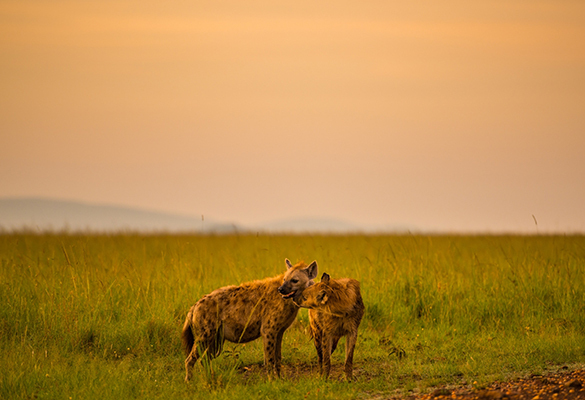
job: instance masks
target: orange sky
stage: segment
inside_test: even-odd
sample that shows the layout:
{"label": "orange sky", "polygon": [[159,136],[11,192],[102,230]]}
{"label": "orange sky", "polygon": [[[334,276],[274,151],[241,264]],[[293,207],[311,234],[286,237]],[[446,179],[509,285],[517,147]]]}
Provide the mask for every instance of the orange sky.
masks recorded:
{"label": "orange sky", "polygon": [[0,197],[39,196],[134,206],[248,224],[297,217],[337,218],[374,227],[400,225],[426,230],[535,232],[534,214],[540,231],[585,231],[585,5],[580,1],[467,1],[365,2],[343,1],[246,2],[236,1],[1,1],[0,15]]}

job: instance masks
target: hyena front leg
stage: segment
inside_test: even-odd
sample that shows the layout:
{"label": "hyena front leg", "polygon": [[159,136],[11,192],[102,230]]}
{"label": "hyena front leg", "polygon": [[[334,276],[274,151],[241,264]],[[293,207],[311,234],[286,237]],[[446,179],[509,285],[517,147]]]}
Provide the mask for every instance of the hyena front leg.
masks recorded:
{"label": "hyena front leg", "polygon": [[276,354],[277,344],[277,339],[278,335],[275,331],[271,330],[267,330],[262,333],[263,340],[264,356],[265,365],[268,369],[270,373],[274,374],[278,377],[280,377],[280,371],[279,364],[277,367],[277,358]]}
{"label": "hyena front leg", "polygon": [[322,375],[323,373],[323,336],[322,331],[318,330],[319,329],[314,329],[312,332],[314,340],[314,343],[318,357],[319,370],[319,374]]}
{"label": "hyena front leg", "polygon": [[281,351],[282,353],[282,343],[284,332],[286,330],[282,329],[277,335],[276,339],[275,356],[275,360],[276,358],[275,364],[277,372],[277,376],[281,377],[280,376],[280,372],[282,356]]}
{"label": "hyena front leg", "polygon": [[344,365],[346,378],[350,382],[353,378],[353,356],[355,347],[357,340],[357,330],[355,333],[351,333],[346,336],[345,362],[345,367]]}
{"label": "hyena front leg", "polygon": [[323,364],[323,369],[322,376],[326,379],[329,377],[331,366],[332,338],[324,333],[322,340]]}

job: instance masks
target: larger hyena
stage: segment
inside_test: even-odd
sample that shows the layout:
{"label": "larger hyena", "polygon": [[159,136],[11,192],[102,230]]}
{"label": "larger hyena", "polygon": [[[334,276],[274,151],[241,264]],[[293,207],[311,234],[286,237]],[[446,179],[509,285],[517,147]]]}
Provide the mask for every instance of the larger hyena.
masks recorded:
{"label": "larger hyena", "polygon": [[293,266],[290,261],[285,259],[287,269],[284,274],[275,277],[244,283],[238,286],[228,286],[220,288],[203,297],[189,310],[182,332],[182,340],[187,356],[185,363],[186,369],[186,382],[191,378],[191,369],[200,356],[205,356],[211,359],[220,354],[224,340],[237,343],[247,343],[262,336],[264,348],[264,364],[280,377],[281,345],[284,332],[296,318],[299,308],[294,301],[299,299],[304,289],[313,284],[313,279],[318,275],[318,267],[315,260],[308,266],[302,262]]}
{"label": "larger hyena", "polygon": [[328,274],[324,273],[320,282],[303,291],[299,299],[294,301],[302,307],[309,308],[309,320],[312,335],[318,355],[320,372],[326,379],[329,375],[331,366],[331,355],[336,348],[339,340],[342,336],[346,336],[345,357],[345,375],[348,380],[352,380],[353,370],[353,356],[358,334],[358,328],[365,311],[365,307],[361,296],[359,282],[353,279],[346,278],[332,280]]}

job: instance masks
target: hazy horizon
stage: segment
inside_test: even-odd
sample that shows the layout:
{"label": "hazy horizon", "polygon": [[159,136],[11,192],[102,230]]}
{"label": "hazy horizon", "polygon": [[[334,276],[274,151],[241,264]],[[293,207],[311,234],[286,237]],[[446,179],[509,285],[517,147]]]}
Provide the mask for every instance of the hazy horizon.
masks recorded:
{"label": "hazy horizon", "polygon": [[585,3],[572,1],[386,2],[240,2],[70,1],[6,0],[0,7],[0,197],[40,197],[141,208],[249,225],[305,217],[339,220],[370,226],[415,226],[427,231],[468,232],[585,232],[585,185],[581,184],[585,175]]}
{"label": "hazy horizon", "polygon": [[432,233],[419,231],[416,227],[398,226],[371,226],[360,224],[355,224],[350,221],[311,216],[259,222],[253,225],[244,225],[230,221],[213,220],[203,215],[194,215],[167,213],[158,210],[99,203],[37,197],[0,197],[0,232],[39,232],[101,233],[132,232],[155,233],[199,233],[222,234],[247,233],[272,233],[285,234],[310,233],[355,234],[364,233],[368,234],[401,233]]}

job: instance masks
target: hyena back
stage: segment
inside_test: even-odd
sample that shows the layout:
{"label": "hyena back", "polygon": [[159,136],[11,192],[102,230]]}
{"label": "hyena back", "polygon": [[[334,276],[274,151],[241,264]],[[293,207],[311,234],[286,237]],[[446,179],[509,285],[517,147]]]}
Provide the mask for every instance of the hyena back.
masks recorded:
{"label": "hyena back", "polygon": [[238,286],[228,286],[217,289],[201,298],[189,311],[182,332],[182,340],[187,357],[185,361],[186,373],[186,381],[190,380],[192,368],[200,357],[205,356],[211,359],[219,355],[225,340],[236,343],[245,343],[263,337],[264,363],[276,376],[280,376],[281,348],[283,334],[296,318],[299,308],[295,301],[299,299],[304,289],[313,284],[313,280],[317,275],[319,269],[315,260],[308,266],[302,262],[293,266],[286,258],[287,269],[284,274],[275,277],[244,283]]}
{"label": "hyena back", "polygon": [[311,332],[318,355],[320,374],[326,378],[330,375],[331,355],[336,348],[339,340],[342,336],[346,336],[345,357],[345,363],[344,367],[346,378],[350,381],[353,377],[353,356],[358,334],[358,328],[365,310],[360,291],[360,285],[358,281],[348,278],[332,280],[328,274],[324,273],[320,282],[304,290],[298,303],[301,307],[309,308],[309,317]]}

